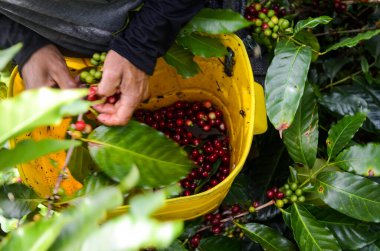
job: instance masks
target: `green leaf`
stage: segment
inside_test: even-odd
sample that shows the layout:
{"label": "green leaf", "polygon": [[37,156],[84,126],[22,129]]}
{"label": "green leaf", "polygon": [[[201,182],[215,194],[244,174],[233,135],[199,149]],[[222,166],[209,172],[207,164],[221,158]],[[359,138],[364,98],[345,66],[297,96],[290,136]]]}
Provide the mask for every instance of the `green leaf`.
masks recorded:
{"label": "green leaf", "polygon": [[[3,145],[5,141],[24,132],[30,131],[39,126],[59,124],[64,116],[75,115],[87,111],[87,109],[90,105],[90,103],[79,99],[87,94],[88,90],[84,89],[68,90],[61,90],[46,88],[42,88],[25,91],[16,97],[3,100],[0,100],[0,119],[1,123],[0,132],[0,145]],[[73,103],[74,101],[77,104],[86,103],[86,106],[77,106],[81,109],[71,109],[70,112],[61,112],[66,109],[64,107]],[[34,105],[30,105],[32,101]]]}
{"label": "green leaf", "polygon": [[249,193],[251,189],[250,185],[251,181],[251,180],[247,175],[243,174],[240,173],[236,178],[232,184],[230,189],[225,199],[224,200],[225,203],[232,205],[236,203],[242,205],[246,204],[247,202],[251,200]]}
{"label": "green leaf", "polygon": [[375,36],[369,40],[368,39],[365,43],[365,47],[368,52],[369,50],[370,55],[378,62],[379,62],[380,56],[380,35],[376,35],[378,36]]}
{"label": "green leaf", "polygon": [[60,233],[65,223],[65,219],[61,217],[57,217],[59,218],[42,219],[36,222],[32,222],[19,228],[8,235],[6,239],[2,241],[0,246],[0,250],[7,251],[39,251],[48,250]]}
{"label": "green leaf", "polygon": [[379,240],[373,243],[372,244],[362,248],[363,249],[358,250],[361,251],[380,251],[380,238]]}
{"label": "green leaf", "polygon": [[305,30],[301,30],[301,31],[296,34],[295,34],[294,38],[304,44],[311,47],[313,49],[311,62],[315,62],[318,58],[319,56],[318,52],[320,51],[320,47],[319,42],[315,35],[314,34],[310,32]]}
{"label": "green leaf", "polygon": [[157,251],[187,251],[189,250],[185,248],[183,243],[179,240],[178,239],[174,241],[170,246],[166,248],[160,249]]}
{"label": "green leaf", "polygon": [[288,209],[282,209],[281,212],[282,213],[282,217],[286,225],[290,228],[291,228],[291,207],[286,208]]}
{"label": "green leaf", "polygon": [[314,93],[312,87],[309,85],[307,85],[304,91],[301,101],[300,105],[295,116],[292,124],[289,129],[284,132],[284,137],[283,139],[286,146],[289,154],[296,163],[301,163],[308,166],[310,168],[312,168],[316,159],[318,144],[318,107]]}
{"label": "green leaf", "polygon": [[343,115],[352,115],[357,112],[362,111],[366,112],[367,118],[363,125],[363,129],[372,132],[380,132],[380,86],[374,85],[369,86],[364,84],[356,83],[358,84],[341,86],[340,88],[334,88],[334,91],[329,95],[322,97],[320,104],[324,106],[332,112],[336,114]]}
{"label": "green leaf", "polygon": [[380,34],[380,29],[376,30],[368,31],[367,32],[361,33],[354,37],[350,38],[346,38],[335,44],[331,46],[324,52],[321,54],[324,54],[330,51],[340,49],[338,48],[344,47],[348,47],[350,48],[356,46],[360,41],[364,40],[368,40],[377,35]]}
{"label": "green leaf", "polygon": [[353,115],[358,112],[363,112],[367,110],[368,105],[365,99],[357,95],[353,95],[346,93],[338,91],[334,91],[324,95],[319,99],[319,103],[326,108],[332,112],[332,113],[342,115],[342,116],[347,115]]}
{"label": "green leaf", "polygon": [[310,65],[311,57],[311,51],[310,47],[301,47],[297,46],[292,43],[278,43],[276,48],[275,55],[270,65],[265,79],[266,93],[266,102],[267,114],[270,120],[277,130],[281,132],[289,127],[293,121],[295,114],[297,110],[303,93],[308,70]]}
{"label": "green leaf", "polygon": [[366,118],[366,114],[360,112],[352,116],[346,116],[331,127],[328,133],[328,137],[326,141],[327,147],[327,151],[329,160],[335,157],[349,142],[353,137],[358,130],[359,130]]}
{"label": "green leaf", "polygon": [[149,193],[136,196],[135,196],[131,199],[129,203],[131,207],[130,211],[131,215],[135,218],[144,218],[148,217],[157,210],[164,205],[165,201],[165,194],[162,192],[156,192],[154,193]]}
{"label": "green leaf", "polygon": [[59,236],[53,245],[50,250],[61,251],[65,250],[66,251],[79,250],[85,239],[94,232],[98,232],[100,221],[105,218],[106,211],[122,205],[123,201],[123,196],[120,190],[114,187],[107,187],[82,198],[78,198],[75,202],[75,206],[64,211],[60,216],[67,220]]}
{"label": "green leaf", "polygon": [[11,47],[3,50],[0,50],[0,71],[4,69],[6,66],[22,48],[22,43],[17,43]]}
{"label": "green leaf", "polygon": [[90,154],[98,165],[100,169],[116,181],[119,181],[128,174],[132,166],[137,166],[140,173],[140,178],[139,185],[145,187],[157,187],[171,184],[176,182],[187,175],[193,166],[187,156],[186,152],[182,149],[173,141],[166,138],[164,134],[144,124],[139,123],[135,121],[130,121],[126,127],[111,127],[101,126],[95,129],[88,137],[89,147]]}
{"label": "green leaf", "polygon": [[176,44],[173,44],[171,48],[168,50],[164,56],[166,63],[174,67],[176,70],[178,74],[185,78],[189,78],[195,76],[200,70],[198,64],[193,61],[193,55],[190,51],[185,49],[181,46]]}
{"label": "green leaf", "polygon": [[301,20],[296,23],[294,30],[294,35],[303,29],[309,28],[313,28],[320,24],[327,24],[334,19],[328,16],[319,16],[321,17],[313,18],[309,17],[309,18],[305,20]]}
{"label": "green leaf", "polygon": [[329,228],[332,232],[338,241],[342,248],[352,250],[357,250],[373,242],[380,237],[378,231],[372,228],[372,225],[367,223],[367,224],[349,217],[345,215],[341,214],[334,210],[330,208],[315,208],[310,211],[318,220]]}
{"label": "green leaf", "polygon": [[[324,61],[322,65],[324,74],[331,80],[333,80],[337,74],[344,66],[352,61],[351,59],[346,57],[347,56],[340,56],[336,57],[330,58]],[[335,102],[338,103],[340,102]]]}
{"label": "green leaf", "polygon": [[[136,187],[140,178],[140,176],[139,169],[136,167],[138,166],[133,165],[131,169],[127,175],[120,181],[119,186],[118,186],[121,191],[125,193],[126,192],[130,191],[132,188]],[[178,184],[174,184],[169,186],[164,187],[164,189],[169,189],[170,186],[176,185]]]}
{"label": "green leaf", "polygon": [[210,237],[202,238],[199,247],[200,250],[205,251],[227,251],[238,250],[242,250],[242,242],[236,239],[230,238],[226,236],[214,236]]}
{"label": "green leaf", "polygon": [[44,139],[39,141],[29,140],[25,140],[18,143],[15,148],[10,150],[6,149],[0,149],[0,169],[17,165],[18,164],[28,162],[35,159],[48,154],[51,153],[67,149],[71,147],[80,145],[81,141],[67,140]]}
{"label": "green leaf", "polygon": [[82,146],[80,146],[75,148],[68,164],[68,167],[70,171],[74,178],[80,182],[83,182],[84,179],[89,176],[89,174],[94,172],[98,170],[98,168],[96,164],[92,159],[88,149]]}
{"label": "green leaf", "polygon": [[185,34],[182,36],[177,37],[176,41],[186,49],[188,49],[195,55],[207,58],[214,57],[221,57],[226,55],[227,51],[226,47],[222,44],[218,38],[214,37],[208,37],[192,33],[193,34]]}
{"label": "green leaf", "polygon": [[353,174],[342,172],[322,172],[317,176],[316,183],[316,190],[323,201],[332,208],[340,212],[353,218],[369,222],[380,222],[380,184],[370,180]]}
{"label": "green leaf", "polygon": [[337,156],[336,161],[336,165],[346,171],[358,174],[364,176],[380,176],[380,144],[376,143],[370,143],[366,145],[358,145],[352,146],[345,150]]}
{"label": "green leaf", "polygon": [[363,72],[364,73],[368,73],[369,69],[369,65],[367,59],[363,56],[360,57],[361,68]]}
{"label": "green leaf", "polygon": [[183,227],[183,223],[178,221],[168,222],[161,222],[153,219],[141,218],[136,219],[127,214],[122,216],[118,217],[111,220],[102,225],[99,231],[94,231],[84,242],[81,251],[93,251],[126,250],[131,251],[136,250],[140,250],[140,248],[149,248],[153,247],[158,248],[167,248],[180,234]]}
{"label": "green leaf", "polygon": [[6,84],[2,82],[0,82],[0,100],[5,99],[7,97],[7,93],[8,89]]}
{"label": "green leaf", "polygon": [[328,250],[341,250],[340,246],[330,230],[317,220],[304,206],[294,203],[291,208],[291,224],[293,231],[294,236],[296,240],[301,251],[306,250],[319,250],[323,251]]}
{"label": "green leaf", "polygon": [[293,243],[288,240],[275,230],[267,226],[260,224],[254,223],[250,223],[242,225],[237,223],[235,223],[244,233],[247,236],[252,240],[260,244],[264,250],[276,250],[280,251],[291,250],[297,250]]}
{"label": "green leaf", "polygon": [[229,9],[217,9],[203,8],[195,17],[183,28],[182,33],[186,33],[197,32],[209,34],[227,34],[235,32],[243,28],[245,28],[254,24],[246,19],[240,14]]}
{"label": "green leaf", "polygon": [[32,189],[20,183],[15,183],[8,185],[3,185],[1,189],[0,198],[0,208],[2,211],[2,215],[7,218],[14,218],[21,219],[25,215],[31,212],[36,208],[38,204],[45,200],[40,198],[39,198]]}
{"label": "green leaf", "polygon": [[83,184],[84,183],[82,188],[76,192],[76,196],[81,196],[92,193],[96,191],[98,191],[108,186],[116,185],[114,184],[116,183],[103,173],[94,172],[85,179],[83,180]]}

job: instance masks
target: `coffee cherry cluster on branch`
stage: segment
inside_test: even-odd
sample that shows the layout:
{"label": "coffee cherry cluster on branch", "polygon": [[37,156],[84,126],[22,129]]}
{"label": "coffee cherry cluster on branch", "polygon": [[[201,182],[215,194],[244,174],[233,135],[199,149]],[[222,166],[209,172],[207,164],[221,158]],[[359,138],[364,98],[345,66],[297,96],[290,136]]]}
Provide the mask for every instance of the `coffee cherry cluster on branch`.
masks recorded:
{"label": "coffee cherry cluster on branch", "polygon": [[342,2],[342,0],[313,0],[312,3],[312,7],[317,10],[324,11],[333,10],[337,13],[344,13],[347,11],[347,7],[348,7],[346,3]]}
{"label": "coffee cherry cluster on branch", "polygon": [[201,102],[196,102],[178,101],[169,106],[161,108],[155,111],[142,110],[138,110],[134,113],[134,117],[139,121],[148,125],[162,132],[168,137],[172,139],[187,150],[189,158],[194,162],[197,168],[192,169],[186,178],[182,179],[180,183],[184,190],[183,195],[188,196],[197,192],[210,189],[218,184],[226,178],[230,172],[230,160],[229,141],[226,131],[226,126],[223,120],[223,115],[221,111],[215,108],[209,100]]}
{"label": "coffee cherry cluster on branch", "polygon": [[[207,230],[210,233],[214,235],[224,235],[231,238],[243,238],[243,232],[231,222],[232,217],[238,216],[240,213],[244,212],[243,208],[238,204],[233,204],[235,205],[225,207],[221,207],[212,213],[206,214],[203,218],[203,231]],[[201,232],[198,232],[190,238],[189,243],[191,248],[197,248],[199,244],[202,237]]]}
{"label": "coffee cherry cluster on branch", "polygon": [[68,133],[73,139],[78,139],[82,138],[83,134],[87,134],[91,133],[93,129],[91,125],[87,123],[83,120],[77,120],[75,123],[70,126]]}
{"label": "coffee cherry cluster on branch", "polygon": [[338,13],[343,13],[347,11],[347,4],[344,3],[340,0],[334,0],[334,10]]}
{"label": "coffee cherry cluster on branch", "polygon": [[280,8],[279,5],[273,5],[273,8],[264,7],[259,3],[254,3],[247,7],[246,8],[244,18],[255,23],[254,33],[262,35],[266,37],[270,37],[274,39],[277,39],[279,35],[279,32],[284,31],[290,26],[290,22],[286,19],[282,17],[286,15],[286,11],[284,8]]}
{"label": "coffee cherry cluster on branch", "polygon": [[289,182],[282,187],[278,189],[277,187],[274,187],[267,190],[266,193],[267,198],[276,200],[276,206],[280,208],[282,208],[285,204],[290,203],[299,202],[303,202],[306,200],[304,194],[303,196],[303,191],[296,182]]}

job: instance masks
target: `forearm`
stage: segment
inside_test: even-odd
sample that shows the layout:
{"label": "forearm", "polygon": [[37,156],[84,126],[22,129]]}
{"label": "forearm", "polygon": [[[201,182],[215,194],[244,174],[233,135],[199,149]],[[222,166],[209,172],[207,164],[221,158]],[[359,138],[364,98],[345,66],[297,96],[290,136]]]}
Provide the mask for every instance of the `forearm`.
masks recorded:
{"label": "forearm", "polygon": [[49,41],[40,36],[31,30],[15,22],[2,14],[0,14],[0,28],[1,32],[0,41],[0,48],[7,48],[17,43],[22,42],[23,46],[22,50],[16,55],[14,60],[18,65],[22,66],[29,58],[34,52],[45,45],[49,43]]}
{"label": "forearm", "polygon": [[142,8],[131,21],[124,33],[115,38],[111,44],[111,48],[129,60],[137,67],[149,74],[153,72],[157,58],[165,54],[172,44],[179,31],[204,5],[204,0],[164,0],[160,1],[154,0],[145,1]]}

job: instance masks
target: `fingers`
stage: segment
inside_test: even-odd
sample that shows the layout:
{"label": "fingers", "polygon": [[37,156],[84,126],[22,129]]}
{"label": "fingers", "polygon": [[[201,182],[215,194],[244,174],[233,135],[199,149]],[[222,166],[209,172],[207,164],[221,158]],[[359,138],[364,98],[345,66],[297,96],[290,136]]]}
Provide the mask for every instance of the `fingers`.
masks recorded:
{"label": "fingers", "polygon": [[117,91],[121,91],[120,99],[114,104],[108,104],[98,105],[93,108],[97,109],[100,113],[98,120],[106,125],[123,125],[127,124],[133,114],[134,110],[143,99],[149,97],[147,74],[139,69],[126,59],[114,51],[110,50],[108,53],[104,64],[102,80],[98,86],[98,95],[107,97],[112,96]]}
{"label": "fingers", "polygon": [[121,83],[123,69],[121,67],[120,63],[113,58],[111,52],[109,52],[106,57],[103,69],[103,72],[101,81],[98,86],[98,95],[100,96],[107,97],[113,95],[116,91],[118,87]]}
{"label": "fingers", "polygon": [[77,86],[77,85],[74,80],[70,75],[65,65],[64,69],[62,69],[55,74],[53,78],[55,83],[58,84],[59,87],[63,89],[76,88]]}
{"label": "fingers", "polygon": [[109,126],[116,125],[124,125],[128,123],[132,116],[135,109],[139,103],[141,101],[139,97],[133,96],[127,94],[123,92],[118,102],[114,105],[110,104],[105,104],[96,107],[97,111],[102,113],[98,116],[98,120],[102,123]]}

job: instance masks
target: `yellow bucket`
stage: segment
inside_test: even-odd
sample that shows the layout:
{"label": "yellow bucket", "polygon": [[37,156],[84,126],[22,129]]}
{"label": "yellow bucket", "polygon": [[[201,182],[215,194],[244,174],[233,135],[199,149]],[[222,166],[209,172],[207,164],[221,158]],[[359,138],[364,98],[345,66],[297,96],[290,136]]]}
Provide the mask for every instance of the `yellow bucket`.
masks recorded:
{"label": "yellow bucket", "polygon": [[[198,101],[207,99],[212,101],[217,107],[223,111],[230,138],[231,148],[231,173],[226,179],[211,189],[201,193],[185,197],[180,197],[167,200],[165,206],[154,215],[160,219],[191,219],[203,215],[216,209],[221,203],[227,194],[233,181],[242,168],[249,152],[254,133],[259,135],[267,130],[267,123],[263,88],[254,81],[250,62],[242,41],[236,35],[224,35],[220,37],[224,45],[229,47],[234,51],[236,63],[233,67],[233,76],[229,77],[224,72],[223,59],[213,58],[204,59],[196,56],[195,61],[199,64],[202,72],[193,78],[183,79],[174,68],[166,64],[164,60],[159,58],[154,74],[150,79],[151,98],[149,103],[140,105],[145,109],[156,109],[170,104],[178,100]],[[29,185],[41,196],[48,196],[51,192],[59,173],[57,167],[61,167],[65,158],[65,152],[58,152],[23,165],[18,166],[22,180]],[[16,143],[21,140],[27,138],[39,139],[48,137],[63,138],[70,122],[67,118],[59,127],[44,127],[17,138]],[[16,68],[11,75],[10,96],[14,96],[23,90],[23,84]],[[67,58],[67,65],[73,72],[89,66],[88,60],[75,58]],[[81,184],[70,176],[62,185],[66,192],[70,194],[80,188]],[[118,208],[110,213],[110,217],[123,213],[128,209],[127,205]]]}

